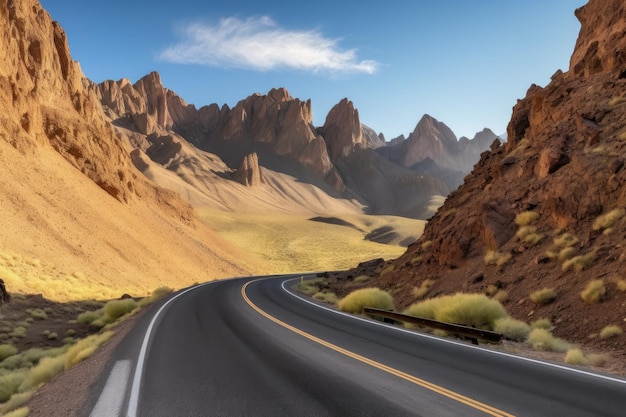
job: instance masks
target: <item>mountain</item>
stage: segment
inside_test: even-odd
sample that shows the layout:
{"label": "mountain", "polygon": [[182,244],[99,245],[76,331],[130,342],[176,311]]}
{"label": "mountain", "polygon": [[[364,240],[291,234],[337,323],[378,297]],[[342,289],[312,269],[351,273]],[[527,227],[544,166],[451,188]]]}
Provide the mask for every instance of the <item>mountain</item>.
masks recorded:
{"label": "mountain", "polygon": [[[522,320],[550,319],[556,335],[580,344],[593,352],[611,353],[614,358],[626,359],[623,348],[625,335],[602,339],[598,334],[607,325],[623,327],[626,260],[624,241],[626,234],[626,157],[626,4],[620,0],[593,0],[574,12],[582,25],[568,72],[556,71],[547,87],[532,85],[524,98],[515,105],[507,131],[507,144],[493,143],[458,189],[451,193],[427,225],[421,239],[410,247],[402,257],[367,272],[378,277],[367,284],[394,290],[400,308],[415,301],[410,289],[421,286],[428,277],[431,296],[461,291],[492,294],[499,290],[509,313]],[[435,158],[454,142],[449,132],[433,120],[427,120],[407,141],[417,142],[433,132],[441,132],[440,141],[421,148]],[[546,288],[555,291],[555,301],[545,304],[533,302],[529,295]],[[596,288],[596,298],[589,297],[589,288]]]}
{"label": "mountain", "polygon": [[[199,156],[168,155],[170,159],[179,161],[175,166],[153,156],[163,138],[174,138],[176,143],[187,142],[197,149],[223,161],[228,168],[223,171],[222,178],[229,177],[228,169],[239,167],[246,156],[255,153],[261,168],[294,179],[311,187],[306,193],[327,194],[330,198],[343,200],[353,207],[360,206],[362,211],[373,214],[388,214],[422,218],[432,215],[432,201],[444,197],[460,183],[480,154],[496,137],[487,129],[472,140],[457,138],[445,125],[426,115],[415,130],[420,132],[429,120],[447,132],[447,146],[434,153],[427,153],[416,162],[420,152],[427,152],[427,142],[433,147],[442,140],[439,130],[426,136],[413,133],[408,140],[386,144],[383,135],[362,124],[357,110],[349,99],[343,99],[329,111],[323,126],[315,127],[312,123],[311,101],[294,98],[283,88],[272,89],[266,95],[254,94],[238,102],[232,109],[225,105],[220,108],[214,104],[197,109],[163,86],[158,73],[151,73],[134,84],[125,79],[90,86],[100,99],[112,124],[124,130],[126,136],[133,138],[131,144],[147,154],[152,160],[172,171],[195,163],[205,157]],[[413,156],[412,166],[405,161],[404,154],[410,149]],[[197,181],[186,173],[180,173],[187,183]],[[196,169],[194,175],[203,175],[211,170]],[[282,207],[293,206],[293,202],[285,202]]]}
{"label": "mountain", "polygon": [[0,209],[0,273],[9,291],[44,292],[51,298],[81,297],[83,291],[103,297],[120,295],[124,292],[145,293],[161,285],[188,285],[195,281],[241,274],[256,267],[245,255],[197,221],[190,204],[171,191],[159,187],[147,179],[135,168],[124,142],[105,117],[99,97],[94,95],[77,62],[72,60],[64,31],[35,0],[5,1],[0,6],[0,36],[2,40],[0,72],[0,163],[3,167],[0,177],[0,191],[4,197]]}

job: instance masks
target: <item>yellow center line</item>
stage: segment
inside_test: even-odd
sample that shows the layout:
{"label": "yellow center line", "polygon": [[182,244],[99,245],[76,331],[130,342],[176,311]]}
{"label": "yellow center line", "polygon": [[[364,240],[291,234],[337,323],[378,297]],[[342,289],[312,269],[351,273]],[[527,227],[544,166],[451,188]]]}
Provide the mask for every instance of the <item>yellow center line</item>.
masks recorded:
{"label": "yellow center line", "polygon": [[247,286],[255,281],[250,281],[242,286],[241,292],[242,296],[248,305],[260,314],[275,323],[297,334],[337,352],[395,376],[427,389],[449,398],[492,416],[501,417],[514,417],[513,415],[500,410],[452,391],[406,373],[355,353],[340,347],[303,331],[280,320],[269,314],[260,308],[250,300],[246,293]]}

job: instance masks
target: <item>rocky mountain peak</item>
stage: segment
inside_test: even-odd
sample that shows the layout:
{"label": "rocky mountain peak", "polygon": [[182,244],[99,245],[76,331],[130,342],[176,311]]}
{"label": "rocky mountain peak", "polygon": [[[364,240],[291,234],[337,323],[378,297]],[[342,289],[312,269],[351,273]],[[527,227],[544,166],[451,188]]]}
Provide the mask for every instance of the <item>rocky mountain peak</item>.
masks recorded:
{"label": "rocky mountain peak", "polygon": [[622,0],[604,0],[602,1],[592,1],[576,10],[575,15],[581,23],[581,27],[574,51],[570,61],[570,70],[576,77],[592,75],[599,72],[613,72],[626,78],[626,39],[623,35],[626,30],[626,3]]}
{"label": "rocky mountain peak", "polygon": [[357,147],[364,147],[363,133],[358,112],[351,101],[346,98],[344,98],[331,109],[321,130],[326,142],[331,160],[336,161],[346,157]]}

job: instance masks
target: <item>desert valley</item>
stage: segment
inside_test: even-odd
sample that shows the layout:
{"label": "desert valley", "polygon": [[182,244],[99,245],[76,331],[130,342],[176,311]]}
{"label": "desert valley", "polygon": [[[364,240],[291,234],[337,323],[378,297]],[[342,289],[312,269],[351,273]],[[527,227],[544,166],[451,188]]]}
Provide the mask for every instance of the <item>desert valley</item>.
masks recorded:
{"label": "desert valley", "polygon": [[[327,273],[318,291],[341,299],[355,290],[375,287],[390,293],[399,312],[418,302],[459,293],[482,294],[501,303],[512,318],[527,324],[540,322],[556,337],[565,339],[610,372],[625,373],[626,269],[626,5],[620,0],[593,0],[575,12],[582,26],[568,70],[556,70],[547,86],[532,85],[514,107],[504,140],[487,128],[470,138],[458,137],[444,122],[422,114],[408,137],[388,138],[360,121],[358,105],[347,98],[334,105],[321,126],[313,126],[312,100],[294,97],[282,87],[244,97],[234,106],[212,104],[198,108],[165,86],[155,71],[134,82],[124,79],[96,83],[86,78],[71,54],[64,30],[36,0],[21,0],[0,4],[0,166],[0,219],[0,275],[10,293],[22,297],[38,294],[55,303],[114,300],[125,294],[145,298],[158,288],[179,289],[220,278],[285,273]],[[0,314],[10,317],[11,303],[7,303]]]}

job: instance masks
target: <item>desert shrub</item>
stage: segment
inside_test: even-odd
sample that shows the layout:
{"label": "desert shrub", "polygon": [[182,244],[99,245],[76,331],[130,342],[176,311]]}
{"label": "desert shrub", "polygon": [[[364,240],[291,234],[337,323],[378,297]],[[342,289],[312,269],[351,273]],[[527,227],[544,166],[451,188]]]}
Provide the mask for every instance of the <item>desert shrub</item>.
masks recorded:
{"label": "desert shrub", "polygon": [[511,259],[512,255],[509,253],[501,253],[495,250],[488,250],[484,257],[484,261],[485,265],[495,265],[499,267],[503,266]]}
{"label": "desert shrub", "polygon": [[622,279],[620,279],[616,281],[616,286],[618,290],[622,292],[626,292],[626,280]]}
{"label": "desert shrub", "polygon": [[394,307],[393,297],[389,293],[378,288],[365,288],[363,289],[355,290],[339,301],[338,306],[340,310],[352,313],[362,313],[364,307],[376,308],[390,310]]}
{"label": "desert shrub", "polygon": [[499,319],[495,321],[494,326],[494,331],[503,334],[504,337],[508,339],[518,341],[522,341],[526,340],[532,328],[526,323],[520,320],[515,319],[510,317],[505,317]]}
{"label": "desert shrub", "polygon": [[338,299],[337,295],[331,292],[319,292],[313,295],[314,300],[315,299],[320,300],[324,302],[332,304],[336,304],[338,300]]}
{"label": "desert shrub", "polygon": [[570,348],[570,344],[566,341],[552,335],[548,330],[540,328],[536,328],[531,330],[526,341],[535,349],[540,350],[560,352],[564,353]]}
{"label": "desert shrub", "polygon": [[428,251],[432,246],[433,244],[432,240],[428,240],[428,241],[423,242],[421,246],[424,251]]}
{"label": "desert shrub", "polygon": [[625,213],[624,209],[618,208],[598,217],[593,224],[593,230],[598,230],[606,232],[611,230],[624,215]]}
{"label": "desert shrub", "polygon": [[530,294],[530,298],[534,303],[541,304],[548,304],[552,302],[557,299],[557,294],[554,289],[550,288],[545,288],[535,291]]}
{"label": "desert shrub", "polygon": [[42,320],[47,319],[47,314],[44,310],[40,309],[30,309],[26,310],[29,315],[30,313],[31,318],[36,319],[40,319]]}
{"label": "desert shrub", "polygon": [[423,258],[423,256],[419,255],[412,258],[409,263],[414,266],[419,264],[422,262]]}
{"label": "desert shrub", "polygon": [[562,248],[571,247],[579,243],[579,239],[575,236],[569,233],[563,233],[563,234],[559,236],[554,239],[554,244]]}
{"label": "desert shrub", "polygon": [[0,344],[0,362],[9,357],[14,355],[18,353],[18,351],[16,347],[11,344]]}
{"label": "desert shrub", "polygon": [[26,328],[23,326],[19,326],[15,328],[9,334],[10,338],[11,337],[23,338],[26,337]]}
{"label": "desert shrub", "polygon": [[61,355],[54,357],[43,357],[39,363],[28,371],[26,381],[29,387],[36,388],[40,385],[47,382],[64,369],[65,359],[65,355]]}
{"label": "desert shrub", "polygon": [[4,417],[10,414],[6,414],[17,409],[23,405],[30,400],[33,394],[33,390],[29,390],[24,392],[14,393],[7,402],[3,403],[0,407],[0,411]]}
{"label": "desert shrub", "polygon": [[587,365],[589,362],[585,356],[581,349],[575,348],[567,350],[564,361],[568,364],[577,365]]}
{"label": "desert shrub", "polygon": [[430,290],[435,281],[432,279],[425,279],[420,285],[419,287],[413,287],[412,291],[411,291],[414,298],[417,299],[421,299],[425,297],[426,295]]}
{"label": "desert shrub", "polygon": [[548,330],[552,329],[553,325],[551,321],[550,320],[546,318],[542,318],[535,321],[531,323],[531,327],[532,329],[536,329],[536,328]]}
{"label": "desert shrub", "polygon": [[565,261],[562,266],[563,271],[567,271],[571,268],[578,272],[582,271],[593,264],[594,254],[593,252],[583,255],[576,256],[572,258]]}
{"label": "desert shrub", "polygon": [[602,300],[606,293],[606,288],[603,280],[599,279],[590,281],[580,295],[583,300],[588,303],[596,303]]}
{"label": "desert shrub", "polygon": [[27,371],[23,370],[20,370],[0,376],[0,403],[8,401],[12,395],[18,391],[19,387],[23,384],[26,379]]}
{"label": "desert shrub", "polygon": [[395,270],[395,265],[391,264],[389,265],[388,265],[381,271],[380,275],[383,276],[392,272]]}
{"label": "desert shrub", "polygon": [[591,365],[598,367],[603,367],[606,363],[608,360],[608,355],[604,354],[588,354],[588,359]]}
{"label": "desert shrub", "polygon": [[526,211],[518,214],[515,218],[515,224],[519,226],[526,226],[531,224],[538,219],[539,215],[539,214],[533,211]]}
{"label": "desert shrub", "polygon": [[107,322],[115,322],[116,320],[129,313],[138,307],[137,302],[131,298],[126,299],[108,301],[103,308],[104,317]]}
{"label": "desert shrub", "polygon": [[87,311],[79,314],[77,318],[77,321],[82,324],[91,324],[96,320],[102,317],[102,311],[100,310],[98,311]]}
{"label": "desert shrub", "polygon": [[29,411],[30,411],[28,407],[23,407],[18,409],[17,409],[10,412],[6,414],[4,414],[4,417],[26,417],[29,415]]}
{"label": "desert shrub", "polygon": [[87,338],[79,340],[79,341],[68,349],[65,356],[64,369],[68,369],[85,359],[91,356],[95,352],[97,348],[110,339],[113,335],[113,331],[108,331],[100,334],[88,336]]}
{"label": "desert shrub", "polygon": [[577,251],[575,248],[571,247],[565,247],[559,251],[557,255],[558,259],[562,262],[566,261],[570,259],[575,255]]}
{"label": "desert shrub", "polygon": [[152,300],[156,301],[157,300],[166,296],[172,293],[173,292],[172,288],[165,286],[161,286],[163,287],[159,287],[154,290],[153,291],[151,295]]}
{"label": "desert shrub", "polygon": [[413,315],[425,318],[431,318],[439,321],[457,324],[469,325],[491,330],[493,329],[495,321],[499,319],[507,316],[506,309],[496,300],[491,299],[484,294],[471,294],[457,293],[457,294],[435,298],[416,303],[411,306],[406,310],[406,314]]}
{"label": "desert shrub", "polygon": [[365,283],[369,281],[370,279],[370,277],[366,275],[363,275],[356,277],[354,280],[355,283]]}
{"label": "desert shrub", "polygon": [[492,298],[495,300],[499,301],[500,303],[504,303],[509,300],[509,295],[507,291],[503,290],[499,290],[494,294]]}
{"label": "desert shrub", "polygon": [[603,328],[600,333],[600,337],[601,339],[605,339],[613,337],[617,337],[623,333],[623,331],[621,327],[617,325],[608,325]]}
{"label": "desert shrub", "polygon": [[319,291],[319,287],[323,280],[322,278],[316,278],[314,279],[304,280],[297,284],[297,290],[309,296],[313,295]]}

